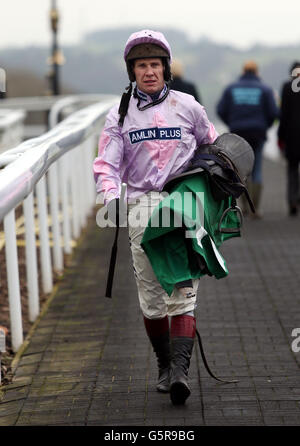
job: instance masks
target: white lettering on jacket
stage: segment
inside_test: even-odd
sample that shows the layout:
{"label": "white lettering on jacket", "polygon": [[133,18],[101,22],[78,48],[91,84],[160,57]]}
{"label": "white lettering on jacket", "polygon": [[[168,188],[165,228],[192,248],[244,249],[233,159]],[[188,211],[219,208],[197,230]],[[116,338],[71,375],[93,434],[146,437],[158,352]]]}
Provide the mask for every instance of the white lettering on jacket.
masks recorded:
{"label": "white lettering on jacket", "polygon": [[181,140],[181,127],[175,127],[163,128],[153,127],[155,128],[143,129],[129,132],[129,136],[131,144],[134,144],[142,141],[149,140],[159,140],[174,139]]}

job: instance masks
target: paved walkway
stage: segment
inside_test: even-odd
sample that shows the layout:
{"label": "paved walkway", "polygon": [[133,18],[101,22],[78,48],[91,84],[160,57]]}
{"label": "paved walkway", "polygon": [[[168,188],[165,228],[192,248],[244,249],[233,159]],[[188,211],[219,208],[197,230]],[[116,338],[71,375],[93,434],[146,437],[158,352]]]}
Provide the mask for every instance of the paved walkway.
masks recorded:
{"label": "paved walkway", "polygon": [[222,250],[230,271],[229,277],[218,281],[209,277],[201,280],[197,313],[197,324],[202,336],[208,361],[213,371],[221,377],[236,378],[240,381],[235,384],[221,384],[212,379],[205,371],[197,345],[194,351],[190,372],[192,394],[183,407],[172,406],[168,396],[155,392],[156,362],[146,335],[137,302],[137,297],[126,232],[121,231],[114,297],[110,300],[104,297],[108,258],[113,234],[110,230],[102,231],[92,222],[46,312],[39,322],[17,367],[13,383],[1,389],[0,404],[0,425],[12,426],[37,425],[159,426],[246,425],[300,425],[300,354],[292,351],[292,330],[300,326],[299,292],[300,288],[300,217],[292,218],[287,216],[285,204],[285,173],[283,167],[268,161],[265,165],[264,218],[259,221],[246,221],[243,238],[226,241]]}

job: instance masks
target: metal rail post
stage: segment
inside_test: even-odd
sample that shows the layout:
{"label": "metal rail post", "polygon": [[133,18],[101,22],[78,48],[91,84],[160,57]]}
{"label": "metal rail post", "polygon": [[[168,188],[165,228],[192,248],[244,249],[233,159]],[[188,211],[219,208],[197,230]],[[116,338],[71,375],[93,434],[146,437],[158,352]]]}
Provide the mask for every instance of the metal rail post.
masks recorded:
{"label": "metal rail post", "polygon": [[74,238],[77,239],[80,233],[80,229],[79,198],[79,181],[77,169],[78,165],[77,164],[77,147],[70,153],[70,160],[71,170],[70,174],[71,186],[72,213],[72,233]]}
{"label": "metal rail post", "polygon": [[70,155],[66,155],[66,156],[59,159],[58,162],[59,185],[61,193],[62,210],[63,222],[62,224],[63,238],[64,253],[69,254],[72,252],[71,239],[71,227],[69,207],[68,181],[69,175],[69,167],[68,163],[65,158]]}
{"label": "metal rail post", "polygon": [[48,222],[47,215],[48,217],[47,211],[46,190],[45,177],[42,177],[39,181],[36,186],[37,199],[38,203],[39,225],[40,248],[41,256],[41,263],[42,277],[43,291],[46,293],[51,293],[53,286],[52,278],[51,259],[49,240]]}
{"label": "metal rail post", "polygon": [[30,322],[34,322],[38,315],[40,310],[39,307],[38,273],[37,263],[36,244],[35,229],[34,214],[33,197],[33,193],[30,193],[23,203],[23,207],[25,220],[25,238],[26,244],[25,248],[26,258],[26,271],[28,294],[28,300],[29,318]]}
{"label": "metal rail post", "polygon": [[11,330],[12,348],[15,353],[17,351],[23,342],[23,332],[21,308],[21,301],[20,288],[19,275],[18,260],[16,239],[15,220],[15,211],[13,208],[4,218],[5,244],[8,291],[9,298],[10,318]]}
{"label": "metal rail post", "polygon": [[53,245],[53,265],[55,270],[60,273],[63,271],[63,259],[61,243],[61,234],[59,218],[59,199],[57,183],[58,183],[57,166],[56,162],[50,168],[48,172],[48,180],[50,200],[51,222]]}

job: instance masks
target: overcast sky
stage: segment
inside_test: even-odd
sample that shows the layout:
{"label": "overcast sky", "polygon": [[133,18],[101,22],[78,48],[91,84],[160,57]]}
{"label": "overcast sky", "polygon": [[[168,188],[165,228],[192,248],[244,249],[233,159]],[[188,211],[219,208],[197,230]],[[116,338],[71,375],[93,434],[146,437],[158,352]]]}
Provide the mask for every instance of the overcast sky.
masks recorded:
{"label": "overcast sky", "polygon": [[[300,28],[299,24],[300,8],[300,0],[271,0],[149,0],[57,0],[57,5],[60,15],[59,40],[61,44],[76,44],[85,33],[95,30],[133,25],[138,30],[145,27],[158,30],[160,26],[175,27],[186,32],[193,39],[206,36],[218,42],[230,43],[242,48],[247,47],[258,42],[272,45],[279,44],[300,44]],[[51,36],[49,14],[51,0],[0,0],[0,47],[29,45],[48,45],[51,41]]]}

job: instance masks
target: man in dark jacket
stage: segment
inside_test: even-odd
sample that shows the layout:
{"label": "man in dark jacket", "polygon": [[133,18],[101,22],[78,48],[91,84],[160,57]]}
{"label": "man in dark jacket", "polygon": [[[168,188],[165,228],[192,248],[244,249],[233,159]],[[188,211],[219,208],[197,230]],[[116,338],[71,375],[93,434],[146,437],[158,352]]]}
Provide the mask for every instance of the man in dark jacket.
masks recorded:
{"label": "man in dark jacket", "polygon": [[183,79],[183,67],[180,61],[174,59],[171,65],[172,81],[171,79],[170,85],[170,89],[183,92],[192,95],[197,101],[203,105],[201,101],[201,99],[194,84]]}
{"label": "man in dark jacket", "polygon": [[281,105],[280,124],[278,130],[278,143],[279,147],[283,152],[287,160],[287,197],[289,208],[289,214],[293,216],[297,215],[299,202],[299,173],[300,151],[300,62],[294,62],[291,68],[292,79],[283,84],[281,96]]}
{"label": "man in dark jacket", "polygon": [[255,160],[251,178],[248,183],[249,191],[257,211],[255,216],[259,216],[258,210],[261,196],[262,186],[262,153],[267,131],[279,114],[272,90],[266,85],[261,80],[258,76],[258,69],[257,64],[253,61],[249,61],[244,64],[242,76],[234,83],[229,85],[225,90],[217,106],[217,112],[219,116],[229,128],[231,133],[234,133],[242,137],[252,146],[255,156]]}

